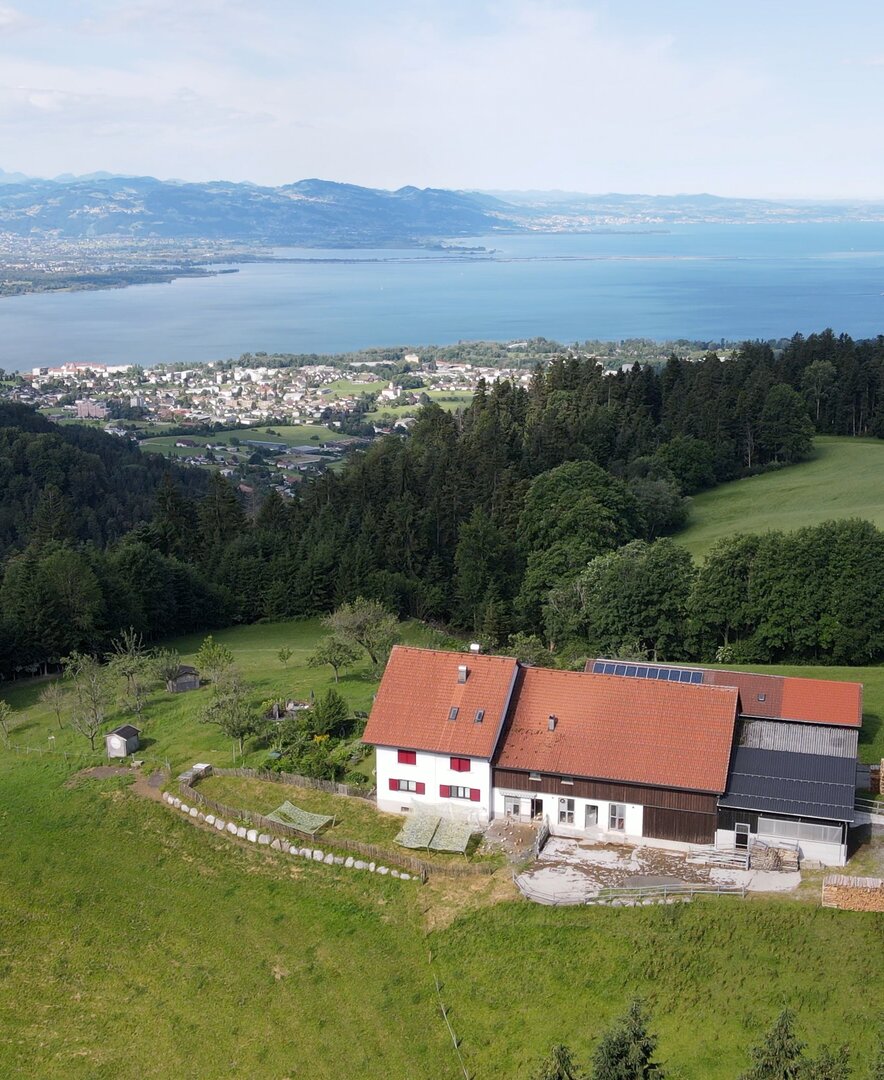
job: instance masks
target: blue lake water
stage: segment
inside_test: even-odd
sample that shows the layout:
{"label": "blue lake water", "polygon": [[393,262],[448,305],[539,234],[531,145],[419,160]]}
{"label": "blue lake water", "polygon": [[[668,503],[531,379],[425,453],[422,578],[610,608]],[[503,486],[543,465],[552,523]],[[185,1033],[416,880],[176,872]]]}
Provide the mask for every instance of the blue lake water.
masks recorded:
{"label": "blue lake water", "polygon": [[437,344],[476,339],[509,340],[541,335],[564,342],[632,337],[709,340],[782,337],[831,327],[859,338],[884,332],[884,223],[839,225],[681,226],[665,232],[476,237],[456,243],[494,248],[493,258],[473,261],[436,252],[287,249],[278,253],[311,261],[246,264],[235,274],[104,291],[34,295],[0,299],[0,368],[21,369],[68,360],[116,363],[194,362],[237,356],[246,351],[339,352],[367,346]]}

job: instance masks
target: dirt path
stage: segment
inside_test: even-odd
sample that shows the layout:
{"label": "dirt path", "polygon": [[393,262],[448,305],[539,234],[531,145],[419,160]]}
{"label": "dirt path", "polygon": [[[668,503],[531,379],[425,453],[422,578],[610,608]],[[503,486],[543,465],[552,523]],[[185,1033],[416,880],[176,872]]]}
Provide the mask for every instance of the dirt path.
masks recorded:
{"label": "dirt path", "polygon": [[132,786],[132,790],[137,794],[142,797],[148,798],[158,802],[162,802],[162,787],[164,780],[163,774],[158,771],[149,775],[139,770],[135,781]]}

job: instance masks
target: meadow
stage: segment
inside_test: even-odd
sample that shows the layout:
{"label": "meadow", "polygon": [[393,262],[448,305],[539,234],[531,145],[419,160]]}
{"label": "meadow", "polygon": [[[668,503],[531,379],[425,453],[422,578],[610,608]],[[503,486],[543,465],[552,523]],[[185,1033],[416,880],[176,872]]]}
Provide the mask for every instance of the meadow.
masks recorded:
{"label": "meadow", "polygon": [[[60,754],[18,754],[0,749],[0,1076],[14,1078],[176,1078],[190,1071],[207,1080],[217,1077],[457,1079],[462,1074],[438,1008],[437,977],[469,1072],[477,1080],[527,1080],[551,1042],[565,1041],[585,1064],[594,1041],[637,992],[647,997],[660,1038],[660,1054],[683,1080],[732,1080],[747,1064],[746,1052],[785,1004],[798,1012],[800,1033],[810,1044],[849,1041],[857,1062],[867,1061],[879,1037],[881,916],[822,910],[814,888],[801,898],[712,899],[671,908],[553,910],[516,899],[508,870],[468,881],[434,876],[424,886],[294,861],[199,828],[132,789],[130,778],[80,779]],[[304,661],[322,629],[317,621],[242,626],[214,635],[229,646],[257,696],[320,694],[333,683],[332,671],[307,668]],[[231,763],[230,741],[197,720],[208,691],[180,695],[152,694],[144,723],[148,761],[169,760],[175,772],[197,760]],[[21,724],[12,741],[70,751],[89,745],[57,722],[37,700],[41,681],[6,691]],[[802,674],[867,678],[866,710],[883,715],[884,673],[877,669],[801,669]],[[368,710],[376,684],[364,663],[343,676],[339,688],[353,709]],[[418,624],[407,624],[403,636],[413,644],[444,644],[446,639]],[[198,648],[201,635],[171,641],[188,660]],[[864,746],[870,760],[883,738],[880,723]],[[250,744],[245,761],[256,765],[267,751]],[[294,650],[286,666],[276,656],[283,644]]]}
{"label": "meadow", "polygon": [[[206,444],[231,446],[230,437],[237,437],[243,445],[249,440],[283,443],[290,447],[314,445],[337,441],[348,437],[341,433],[318,424],[271,425],[270,429],[264,426],[239,428],[221,432],[214,435],[182,435],[153,437],[141,440],[139,444],[142,450],[180,457],[189,457],[204,450]],[[183,438],[190,439],[195,445],[191,447],[176,447],[175,443]]]}
{"label": "meadow", "polygon": [[816,437],[812,457],[806,461],[775,471],[727,483],[693,497],[689,525],[674,537],[696,557],[703,557],[717,541],[738,532],[755,533],[773,530],[791,530],[833,519],[857,517],[871,521],[879,527],[884,526],[884,440],[837,437]]}

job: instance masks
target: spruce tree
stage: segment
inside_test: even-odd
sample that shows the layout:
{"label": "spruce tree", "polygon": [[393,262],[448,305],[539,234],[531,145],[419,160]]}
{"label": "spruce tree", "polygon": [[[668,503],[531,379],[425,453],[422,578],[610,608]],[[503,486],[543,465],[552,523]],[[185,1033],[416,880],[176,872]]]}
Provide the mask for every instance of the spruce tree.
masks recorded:
{"label": "spruce tree", "polygon": [[664,1074],[660,1065],[653,1060],[658,1037],[648,1031],[648,1020],[641,1001],[637,999],[632,1002],[626,1015],[622,1018],[602,1037],[593,1054],[591,1080],[663,1080]]}

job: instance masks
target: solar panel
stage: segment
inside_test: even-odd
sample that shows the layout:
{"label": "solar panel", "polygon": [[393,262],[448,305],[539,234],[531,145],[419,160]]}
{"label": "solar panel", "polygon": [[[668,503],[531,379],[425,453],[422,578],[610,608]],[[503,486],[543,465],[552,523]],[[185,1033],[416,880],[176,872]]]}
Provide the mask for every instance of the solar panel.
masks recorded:
{"label": "solar panel", "polygon": [[592,666],[592,672],[598,674],[613,675],[698,685],[703,683],[704,672],[699,670],[661,666],[649,666],[600,660],[595,660]]}

